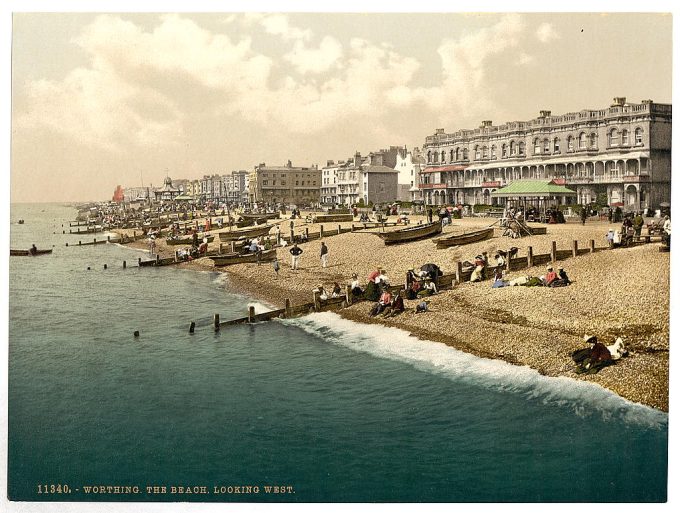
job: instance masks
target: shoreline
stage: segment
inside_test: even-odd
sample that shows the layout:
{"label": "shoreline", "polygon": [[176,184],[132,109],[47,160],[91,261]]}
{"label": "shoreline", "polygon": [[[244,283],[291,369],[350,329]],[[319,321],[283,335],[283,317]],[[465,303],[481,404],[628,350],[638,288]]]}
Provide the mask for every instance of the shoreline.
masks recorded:
{"label": "shoreline", "polygon": [[[549,377],[563,376],[596,383],[628,400],[668,412],[669,284],[670,253],[658,253],[658,243],[600,252],[561,261],[573,282],[572,286],[555,289],[540,287],[509,287],[492,290],[490,281],[475,284],[465,283],[430,297],[430,312],[415,315],[415,301],[405,301],[406,312],[388,319],[369,317],[371,302],[361,302],[336,311],[341,317],[358,323],[383,325],[403,329],[417,339],[439,342],[479,357],[502,360],[515,365],[528,366]],[[230,289],[271,305],[282,306],[286,297],[295,305],[312,301],[312,288],[319,284],[348,283],[351,272],[357,272],[364,286],[368,272],[378,266],[384,266],[393,285],[401,283],[407,268],[433,261],[450,274],[453,261],[467,259],[482,251],[492,252],[499,248],[533,246],[535,253],[544,252],[555,239],[561,249],[569,246],[563,242],[578,238],[580,246],[585,246],[584,233],[603,246],[593,235],[594,231],[604,234],[610,224],[595,221],[585,227],[575,223],[549,226],[549,235],[512,239],[502,237],[447,250],[434,250],[430,239],[389,247],[370,233],[348,233],[329,238],[330,266],[323,270],[318,263],[319,240],[305,243],[301,270],[290,270],[288,248],[277,249],[281,270],[277,279],[270,263],[233,265],[223,269],[215,268],[207,258],[180,266],[221,272],[227,275]],[[570,356],[571,352],[585,346],[582,338],[585,333],[596,336],[607,345],[622,336],[631,355],[593,375],[578,375]],[[454,225],[471,227],[490,224],[490,219],[454,220]],[[508,277],[543,274],[544,267],[509,272]],[[663,271],[650,275],[650,269]],[[145,247],[140,240],[134,246]]]}

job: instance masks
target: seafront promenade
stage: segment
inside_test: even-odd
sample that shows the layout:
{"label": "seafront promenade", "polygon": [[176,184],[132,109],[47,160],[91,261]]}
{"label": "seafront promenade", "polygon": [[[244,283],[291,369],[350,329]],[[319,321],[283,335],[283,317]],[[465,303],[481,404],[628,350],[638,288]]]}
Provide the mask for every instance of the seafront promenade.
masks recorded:
{"label": "seafront promenade", "polygon": [[[421,339],[438,341],[481,357],[501,359],[513,364],[529,366],[546,376],[563,376],[597,383],[628,399],[668,411],[669,299],[670,253],[660,253],[655,243],[585,254],[561,261],[573,283],[564,288],[526,287],[491,288],[491,281],[459,284],[430,298],[430,311],[425,314],[414,314],[415,301],[406,301],[406,311],[398,316],[385,319],[369,317],[370,303],[361,302],[337,311],[341,316],[357,322],[377,323],[402,329]],[[322,269],[320,262],[320,240],[304,242],[299,271],[290,269],[289,246],[276,249],[281,271],[276,274],[271,263],[234,265],[221,269],[229,278],[232,288],[281,308],[288,297],[295,304],[312,302],[312,289],[322,284],[329,289],[336,281],[344,289],[356,272],[364,286],[369,273],[379,267],[385,270],[392,285],[403,284],[406,271],[430,262],[439,265],[446,274],[455,272],[456,262],[474,259],[475,255],[487,252],[491,260],[496,251],[517,247],[521,257],[531,245],[534,254],[550,253],[553,240],[561,250],[570,248],[575,239],[580,248],[587,248],[593,239],[597,248],[607,248],[605,234],[612,224],[591,219],[584,226],[574,220],[562,225],[547,225],[549,233],[514,239],[502,236],[499,228],[492,239],[463,246],[438,250],[430,239],[386,247],[374,229],[337,235],[323,239],[329,249],[329,266]],[[620,335],[631,355],[593,375],[578,375],[570,358],[571,351],[584,347],[583,334],[595,335],[606,344],[611,344]],[[445,228],[445,233],[481,228],[493,223],[494,218],[464,218]],[[545,274],[545,264],[508,272],[508,278]],[[297,235],[307,228],[311,233],[319,231],[319,224],[305,224],[304,219],[296,219],[294,229]],[[213,269],[211,259],[201,259],[181,265],[188,268]],[[175,248],[158,239],[157,248],[161,256],[172,256]],[[278,220],[282,234],[289,234],[290,220]],[[351,223],[324,224],[328,234],[339,225],[349,227]],[[423,217],[412,216],[411,222],[425,221]],[[144,240],[132,243],[141,248],[146,247]],[[216,249],[219,245],[217,238],[208,249]]]}

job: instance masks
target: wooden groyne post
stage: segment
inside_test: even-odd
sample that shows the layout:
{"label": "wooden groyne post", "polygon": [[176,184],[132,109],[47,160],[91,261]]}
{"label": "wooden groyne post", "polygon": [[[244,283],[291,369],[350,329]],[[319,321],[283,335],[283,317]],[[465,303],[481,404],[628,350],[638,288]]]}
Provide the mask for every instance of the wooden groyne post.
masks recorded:
{"label": "wooden groyne post", "polygon": [[323,225],[320,225],[320,230],[319,234],[320,233],[319,237],[320,239],[324,237],[324,230]]}
{"label": "wooden groyne post", "polygon": [[527,249],[527,267],[532,267],[533,265],[533,250],[532,246],[528,246]]}
{"label": "wooden groyne post", "polygon": [[596,240],[592,239],[590,241],[590,252],[593,253],[595,252],[595,241]]}
{"label": "wooden groyne post", "polygon": [[456,274],[455,279],[457,284],[461,284],[462,282],[462,262],[458,261],[457,263],[456,261]]}
{"label": "wooden groyne post", "polygon": [[286,298],[285,301],[285,314],[286,318],[290,318],[292,314],[291,300],[288,298]]}
{"label": "wooden groyne post", "polygon": [[578,242],[577,240],[573,240],[572,245],[572,255],[573,257],[577,257],[578,255]]}
{"label": "wooden groyne post", "polygon": [[551,253],[550,255],[552,264],[553,263],[555,263],[557,259],[557,245],[556,241],[552,241],[551,246]]}
{"label": "wooden groyne post", "polygon": [[316,288],[313,292],[313,306],[314,310],[318,312],[320,309],[320,293]]}
{"label": "wooden groyne post", "polygon": [[214,321],[213,319],[214,329],[215,331],[219,331],[220,329],[220,315],[216,313],[215,315],[214,313]]}
{"label": "wooden groyne post", "polygon": [[255,307],[251,305],[250,307],[249,305],[248,318],[248,323],[253,323],[255,320]]}

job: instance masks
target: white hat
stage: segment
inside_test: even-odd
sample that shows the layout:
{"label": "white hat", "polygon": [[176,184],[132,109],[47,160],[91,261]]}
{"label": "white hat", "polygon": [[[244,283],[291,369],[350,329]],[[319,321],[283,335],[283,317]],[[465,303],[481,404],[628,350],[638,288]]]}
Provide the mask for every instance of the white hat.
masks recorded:
{"label": "white hat", "polygon": [[591,342],[595,343],[593,342],[597,341],[597,337],[592,335],[584,335],[583,339],[585,343]]}

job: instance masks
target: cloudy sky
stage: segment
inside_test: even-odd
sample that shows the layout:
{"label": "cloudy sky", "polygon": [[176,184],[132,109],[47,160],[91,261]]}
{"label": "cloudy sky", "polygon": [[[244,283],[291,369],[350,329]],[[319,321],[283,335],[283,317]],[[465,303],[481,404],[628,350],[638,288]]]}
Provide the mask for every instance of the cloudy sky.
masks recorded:
{"label": "cloudy sky", "polygon": [[167,172],[172,178],[192,178],[254,167],[257,163],[306,165],[347,158],[357,150],[365,153],[391,145],[422,146],[425,137],[441,126],[448,131],[478,126],[485,118],[497,123],[535,118],[539,110],[550,110],[555,114],[608,106],[614,96],[626,96],[631,103],[646,99],[671,103],[672,16],[660,14],[293,14],[127,14],[25,13],[13,15],[11,201],[69,201],[110,199],[115,186],[160,185]]}

